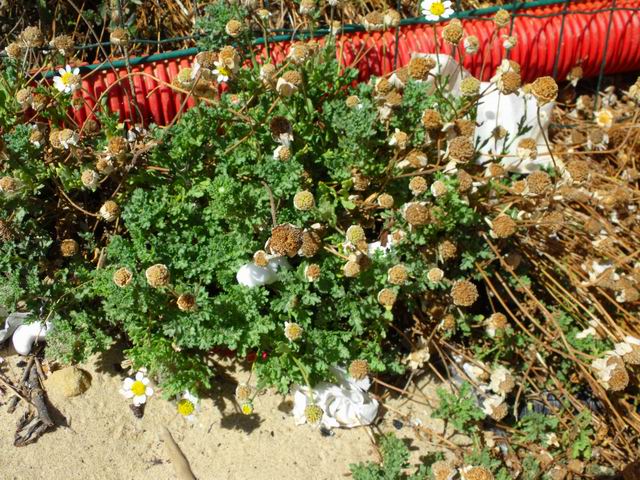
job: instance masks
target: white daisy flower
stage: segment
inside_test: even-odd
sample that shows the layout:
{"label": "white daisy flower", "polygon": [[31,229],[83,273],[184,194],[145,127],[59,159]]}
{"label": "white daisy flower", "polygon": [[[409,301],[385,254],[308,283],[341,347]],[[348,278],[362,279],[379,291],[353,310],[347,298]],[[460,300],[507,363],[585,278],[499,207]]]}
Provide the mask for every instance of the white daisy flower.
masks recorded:
{"label": "white daisy flower", "polygon": [[142,371],[138,371],[134,378],[127,378],[123,381],[123,385],[119,392],[128,399],[132,398],[134,406],[139,406],[146,403],[148,397],[152,396],[154,392],[153,389],[149,385],[149,380]]}
{"label": "white daisy flower", "polygon": [[55,76],[53,82],[56,89],[63,93],[69,94],[73,92],[78,89],[80,85],[79,68],[72,69],[72,67],[68,65],[63,69],[58,70],[59,76]]}
{"label": "white daisy flower", "polygon": [[423,0],[421,4],[422,12],[426,19],[430,21],[437,21],[441,19],[445,19],[450,17],[454,12],[452,8],[452,2],[448,0],[440,1],[442,0]]}
{"label": "white daisy flower", "polygon": [[186,390],[177,404],[177,412],[187,420],[190,421],[195,421],[195,414],[199,409],[199,398],[192,394],[188,390]]}
{"label": "white daisy flower", "polygon": [[228,67],[225,66],[223,62],[219,61],[215,61],[214,64],[216,68],[213,70],[213,74],[217,77],[217,82],[219,83],[228,82],[231,74],[231,72]]}
{"label": "white daisy flower", "polygon": [[608,129],[612,127],[614,117],[612,111],[606,108],[604,108],[594,113],[596,124],[600,127],[604,129]]}

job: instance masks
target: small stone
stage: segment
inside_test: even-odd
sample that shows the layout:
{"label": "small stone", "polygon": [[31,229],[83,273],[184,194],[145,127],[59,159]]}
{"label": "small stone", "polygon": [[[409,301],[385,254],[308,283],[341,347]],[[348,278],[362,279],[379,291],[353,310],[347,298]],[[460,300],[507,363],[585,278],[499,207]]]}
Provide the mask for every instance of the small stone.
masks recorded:
{"label": "small stone", "polygon": [[53,372],[50,377],[45,381],[46,389],[54,394],[58,394],[68,398],[77,396],[85,392],[91,386],[91,377],[89,373],[81,369],[74,366],[70,366]]}
{"label": "small stone", "polygon": [[394,419],[392,422],[393,426],[398,430],[402,429],[404,425],[403,422],[397,419]]}

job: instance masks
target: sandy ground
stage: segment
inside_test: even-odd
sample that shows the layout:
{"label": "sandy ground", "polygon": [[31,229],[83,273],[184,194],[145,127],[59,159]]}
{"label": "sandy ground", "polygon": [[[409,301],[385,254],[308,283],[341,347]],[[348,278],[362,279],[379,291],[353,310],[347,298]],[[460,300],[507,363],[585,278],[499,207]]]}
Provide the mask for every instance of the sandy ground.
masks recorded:
{"label": "sandy ground", "polygon": [[[58,410],[57,421],[61,422],[64,417],[68,426],[47,433],[34,444],[20,448],[13,447],[15,425],[25,406],[20,406],[12,416],[7,413],[5,404],[9,396],[0,394],[0,480],[131,480],[135,479],[172,480],[177,478],[159,434],[161,426],[166,426],[187,458],[196,477],[200,480],[272,480],[330,480],[350,477],[348,464],[377,459],[377,452],[366,429],[335,430],[333,436],[322,436],[319,430],[306,426],[296,426],[290,414],[291,397],[268,392],[257,397],[254,403],[256,413],[249,417],[240,413],[233,399],[234,381],[247,379],[248,373],[244,370],[232,371],[229,379],[222,381],[222,395],[215,400],[203,399],[195,421],[191,423],[176,414],[175,403],[164,400],[158,394],[149,399],[143,419],[136,419],[128,407],[129,403],[118,393],[125,373],[115,373],[113,366],[118,360],[107,355],[80,366],[92,376],[92,385],[84,394],[73,398],[56,397],[50,393],[50,403]],[[415,461],[434,449],[433,445],[415,438],[414,433],[406,425],[398,430],[397,414],[389,410],[376,431],[394,430],[400,438],[407,437],[413,446]],[[424,404],[395,400],[388,403],[395,409],[407,413],[437,429],[442,428],[429,419],[429,408]],[[6,349],[0,351],[0,356],[6,359],[2,371],[12,379],[19,378],[23,370],[15,365],[21,358]],[[427,388],[427,397],[435,397],[433,389]]]}

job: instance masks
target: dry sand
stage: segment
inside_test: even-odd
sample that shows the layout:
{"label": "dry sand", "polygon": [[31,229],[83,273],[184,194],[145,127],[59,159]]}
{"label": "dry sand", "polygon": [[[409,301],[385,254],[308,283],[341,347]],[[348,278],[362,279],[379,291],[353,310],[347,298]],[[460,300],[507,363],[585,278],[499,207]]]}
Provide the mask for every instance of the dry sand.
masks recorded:
{"label": "dry sand", "polygon": [[[135,479],[172,480],[177,478],[160,436],[161,427],[166,426],[188,460],[197,480],[301,480],[330,480],[350,477],[348,464],[377,459],[377,453],[365,428],[335,430],[332,436],[322,436],[319,430],[306,426],[296,426],[290,414],[291,397],[268,392],[258,396],[254,402],[256,414],[248,417],[240,413],[233,399],[235,381],[244,381],[249,373],[242,369],[231,373],[233,378],[221,380],[221,396],[215,399],[203,399],[195,421],[191,423],[176,414],[175,403],[164,400],[159,393],[150,398],[143,419],[136,419],[128,407],[129,403],[118,393],[125,373],[116,374],[112,366],[118,360],[107,355],[80,366],[92,376],[92,386],[82,395],[72,398],[57,397],[50,393],[50,402],[59,411],[58,422],[64,416],[68,425],[47,433],[34,444],[20,448],[12,446],[16,423],[24,408],[22,404],[12,416],[7,413],[5,404],[9,396],[0,394],[0,480],[131,480]],[[21,358],[6,349],[0,351],[0,357],[5,357],[3,372],[13,379],[19,378],[23,370],[15,365]],[[428,418],[430,408],[420,405],[394,400],[396,407],[434,425]],[[414,460],[435,449],[427,443],[410,438],[415,445]],[[395,415],[388,412],[380,427],[381,431],[396,430],[392,424]],[[398,433],[399,437],[413,437],[411,428],[403,427]]]}

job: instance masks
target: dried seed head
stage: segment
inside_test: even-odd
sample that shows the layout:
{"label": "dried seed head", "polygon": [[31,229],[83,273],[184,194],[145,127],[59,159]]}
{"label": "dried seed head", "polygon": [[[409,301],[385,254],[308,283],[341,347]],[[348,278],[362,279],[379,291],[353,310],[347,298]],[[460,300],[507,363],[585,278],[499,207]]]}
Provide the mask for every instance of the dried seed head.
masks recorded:
{"label": "dried seed head", "polygon": [[618,343],[615,346],[615,350],[617,354],[621,356],[624,362],[629,365],[640,365],[640,339],[632,336],[627,336],[624,338],[624,342]]}
{"label": "dried seed head", "polygon": [[121,288],[123,288],[132,282],[133,276],[132,272],[128,268],[122,267],[115,271],[112,278],[115,285]]}
{"label": "dried seed head", "polygon": [[464,30],[461,22],[457,19],[453,19],[442,29],[442,36],[444,40],[448,43],[452,45],[457,45],[461,41],[464,34]]}
{"label": "dried seed head", "polygon": [[476,35],[470,35],[465,38],[463,42],[464,49],[467,54],[472,55],[478,52],[479,48],[479,41]]}
{"label": "dried seed head", "polygon": [[385,209],[389,209],[393,208],[394,204],[394,197],[389,194],[383,193],[377,198],[377,202],[379,206]]}
{"label": "dried seed head", "polygon": [[259,250],[254,253],[253,257],[253,261],[256,266],[263,268],[267,267],[269,263],[269,258],[267,254],[264,250]]}
{"label": "dried seed head", "polygon": [[228,68],[233,71],[236,71],[240,66],[240,57],[236,49],[232,46],[224,46],[220,51],[218,55],[218,60],[224,64]]}
{"label": "dried seed head", "polygon": [[494,22],[498,28],[503,28],[509,25],[511,17],[510,13],[506,10],[500,8],[495,14],[493,18]]}
{"label": "dried seed head", "polygon": [[5,51],[9,59],[20,60],[23,56],[23,47],[17,42],[12,42],[5,47]]}
{"label": "dried seed head", "polygon": [[314,282],[318,280],[320,278],[321,270],[320,266],[317,264],[311,264],[307,266],[306,265],[304,272],[305,278],[310,282]]}
{"label": "dried seed head", "polygon": [[418,202],[410,202],[403,207],[404,218],[410,225],[415,226],[422,226],[428,224],[430,218],[430,214],[429,210],[426,205]]}
{"label": "dried seed head", "polygon": [[44,46],[44,37],[41,30],[36,26],[30,26],[21,32],[20,37],[19,37],[24,46],[28,48],[38,48]]}
{"label": "dried seed head", "polygon": [[235,392],[236,399],[240,402],[244,402],[250,399],[252,394],[253,390],[249,385],[242,383],[237,385]]}
{"label": "dried seed head", "polygon": [[623,359],[619,356],[614,354],[611,354],[606,357],[595,360],[592,364],[592,368],[595,370],[596,376],[605,389],[615,392],[624,390],[628,386],[629,380],[629,376],[626,370]]}
{"label": "dried seed head", "polygon": [[234,38],[239,36],[242,32],[243,28],[243,24],[239,21],[234,19],[230,19],[225,26],[225,31],[229,36],[234,37]]}
{"label": "dried seed head", "polygon": [[457,173],[458,187],[458,191],[464,193],[471,189],[473,185],[473,179],[471,175],[467,172],[463,170],[459,170]]}
{"label": "dried seed head", "polygon": [[188,312],[193,311],[196,307],[196,300],[195,296],[189,293],[184,293],[186,294],[181,294],[178,298],[176,302],[179,309],[184,312]]}
{"label": "dried seed head", "polygon": [[498,422],[502,420],[507,416],[508,412],[508,406],[502,397],[495,395],[490,396],[483,401],[483,411],[488,415],[494,420]]}
{"label": "dried seed head", "polygon": [[359,106],[360,105],[360,101],[359,97],[355,95],[351,95],[346,99],[346,103],[347,107],[353,109]]}
{"label": "dried seed head", "polygon": [[452,242],[448,240],[445,240],[438,245],[438,252],[443,261],[447,261],[456,258],[457,254],[457,246]]}
{"label": "dried seed head", "polygon": [[517,154],[520,159],[524,161],[533,160],[537,158],[537,145],[535,139],[528,137],[520,140],[517,145]]}
{"label": "dried seed head", "polygon": [[428,109],[423,112],[422,119],[422,123],[426,129],[434,131],[441,129],[443,125],[442,118],[440,114],[437,110],[432,109]]}
{"label": "dried seed head", "polygon": [[456,133],[460,136],[473,137],[475,133],[476,126],[475,121],[467,119],[458,119],[454,121],[454,128]]}
{"label": "dried seed head", "polygon": [[413,176],[409,183],[409,188],[413,195],[419,195],[423,193],[428,189],[428,185],[426,179],[420,176]]}
{"label": "dried seed head", "polygon": [[374,10],[366,15],[364,18],[363,23],[364,26],[367,31],[375,31],[384,29],[385,24],[384,23],[384,17],[382,13],[378,11]]}
{"label": "dried seed head", "polygon": [[398,264],[389,268],[387,274],[388,282],[394,285],[402,285],[406,283],[408,279],[408,272],[406,267],[402,264]]}
{"label": "dried seed head", "polygon": [[586,181],[589,177],[590,173],[590,169],[588,161],[573,159],[567,163],[566,168],[567,173],[568,173],[573,181],[578,182],[582,182]]}
{"label": "dried seed head", "polygon": [[455,477],[457,470],[450,461],[440,460],[435,462],[431,466],[431,471],[434,480],[450,480]]}
{"label": "dried seed head", "polygon": [[286,338],[290,341],[294,342],[300,339],[303,333],[303,328],[298,324],[294,322],[285,322],[284,330],[284,334]]}
{"label": "dried seed head", "polygon": [[314,425],[318,424],[322,419],[324,412],[319,406],[312,404],[305,407],[304,414],[306,420],[309,424]]}
{"label": "dried seed head", "polygon": [[468,76],[463,79],[460,84],[460,90],[463,95],[468,96],[475,96],[479,94],[481,84],[479,80],[472,76]]}
{"label": "dried seed head", "polygon": [[490,381],[490,388],[495,392],[501,395],[506,395],[510,393],[515,387],[515,379],[511,372],[506,368],[502,366],[498,366],[491,374]]}
{"label": "dried seed head", "polygon": [[473,159],[475,152],[475,148],[473,142],[469,137],[459,136],[450,141],[448,149],[450,158],[456,162],[462,163],[466,163]]}
{"label": "dried seed head", "polygon": [[305,230],[302,235],[302,244],[298,253],[303,257],[310,258],[316,255],[320,250],[322,246],[322,241],[319,234],[312,230]]}
{"label": "dried seed head", "polygon": [[491,221],[491,228],[496,237],[501,238],[507,238],[515,234],[517,230],[517,224],[509,215],[501,214]]}
{"label": "dried seed head", "polygon": [[464,466],[460,471],[461,476],[461,480],[494,480],[494,477],[490,470],[485,467],[481,466]]}
{"label": "dried seed head", "polygon": [[357,225],[352,225],[347,229],[346,234],[346,240],[352,244],[355,245],[364,240],[366,240],[366,235],[364,230],[361,226]]}
{"label": "dried seed head", "polygon": [[130,36],[127,30],[123,28],[118,27],[113,30],[110,35],[110,41],[113,46],[124,46],[129,44],[130,40]]}
{"label": "dried seed head", "polygon": [[408,135],[404,132],[397,129],[393,134],[389,143],[390,146],[395,146],[402,150],[406,149],[408,142]]}
{"label": "dried seed head", "polygon": [[60,250],[63,257],[70,257],[74,256],[79,253],[80,247],[76,240],[72,239],[66,239],[61,242],[60,246]]}
{"label": "dried seed head", "polygon": [[146,269],[145,275],[147,282],[151,287],[156,288],[163,287],[168,285],[170,281],[170,273],[166,265],[162,264],[156,264]]}
{"label": "dried seed head", "polygon": [[427,79],[431,70],[436,67],[436,62],[432,58],[428,57],[415,57],[410,60],[408,65],[408,69],[409,77],[415,80],[423,81]]}
{"label": "dried seed head", "polygon": [[397,27],[400,25],[401,17],[400,13],[394,9],[387,9],[384,14],[384,22],[385,26],[390,27]]}
{"label": "dried seed head", "polygon": [[100,215],[104,220],[108,222],[112,222],[116,220],[120,213],[120,208],[116,202],[109,200],[102,205],[99,211]]}
{"label": "dried seed head", "polygon": [[550,176],[545,172],[541,170],[532,173],[526,178],[526,182],[528,193],[535,195],[539,195],[545,192],[552,184]]}
{"label": "dried seed head", "polygon": [[414,149],[404,158],[412,167],[416,168],[420,168],[426,166],[428,162],[427,156],[420,150]]}
{"label": "dried seed head", "polygon": [[290,224],[280,224],[272,229],[268,245],[271,252],[277,255],[281,255],[291,257],[295,256],[302,245],[302,230]]}
{"label": "dried seed head", "polygon": [[30,143],[34,144],[35,145],[40,146],[44,144],[45,140],[44,134],[42,132],[39,128],[36,128],[31,131],[29,138]]}
{"label": "dried seed head", "polygon": [[294,206],[297,210],[306,211],[313,209],[315,206],[315,200],[313,194],[306,190],[302,190],[304,191],[297,192],[294,197],[293,202]]}
{"label": "dried seed head", "polygon": [[290,148],[284,145],[279,145],[274,151],[274,158],[281,161],[285,162],[291,159],[292,154]]}
{"label": "dried seed head", "polygon": [[497,82],[497,86],[499,90],[502,94],[507,95],[512,94],[518,91],[522,84],[521,78],[520,74],[514,71],[508,71],[501,74],[498,78]]}
{"label": "dried seed head", "polygon": [[433,283],[439,283],[444,277],[444,273],[442,269],[435,267],[433,268],[432,268],[428,271],[427,276],[428,280]]}
{"label": "dried seed head", "polygon": [[0,241],[3,242],[9,242],[13,240],[14,239],[14,235],[12,230],[8,222],[4,220],[0,219]]}
{"label": "dried seed head", "polygon": [[215,52],[209,51],[205,51],[197,53],[195,60],[201,68],[212,71],[216,67],[214,62],[218,60],[218,56]]}
{"label": "dried seed head", "polygon": [[443,318],[440,324],[440,328],[446,331],[450,332],[455,330],[457,325],[457,323],[455,318],[452,314],[448,314],[443,317]]}
{"label": "dried seed head", "polygon": [[29,107],[32,101],[33,89],[30,87],[26,87],[17,91],[15,95],[16,100],[20,105],[20,106],[24,108]]}
{"label": "dried seed head", "polygon": [[88,169],[83,171],[81,175],[81,179],[82,183],[86,188],[93,189],[97,188],[99,184],[100,178],[99,174],[93,170]]}
{"label": "dried seed head", "polygon": [[361,380],[367,377],[369,373],[369,365],[367,361],[360,359],[352,361],[348,369],[349,374],[353,379],[357,380]]}
{"label": "dried seed head", "polygon": [[466,307],[473,305],[479,296],[477,288],[474,284],[467,280],[458,280],[453,285],[451,289],[451,295],[454,305]]}
{"label": "dried seed head", "polygon": [[360,266],[359,262],[351,260],[344,265],[343,270],[345,277],[351,278],[356,277],[360,274],[361,270],[361,266]]}
{"label": "dried seed head", "polygon": [[8,194],[15,193],[18,188],[18,182],[15,178],[8,176],[0,178],[0,192]]}
{"label": "dried seed head", "polygon": [[430,189],[432,194],[436,199],[443,196],[447,194],[448,190],[448,189],[445,183],[439,180],[437,180],[431,185]]}
{"label": "dried seed head", "polygon": [[55,37],[51,40],[50,44],[53,48],[59,52],[64,55],[68,54],[73,50],[74,46],[73,38],[68,35],[60,35]]}
{"label": "dried seed head", "polygon": [[487,331],[491,337],[492,336],[505,330],[508,325],[507,317],[501,313],[498,312],[494,313],[488,318],[486,323],[487,327]]}
{"label": "dried seed head", "polygon": [[126,153],[128,145],[126,139],[120,136],[114,136],[109,139],[106,148],[107,153],[111,155],[116,157],[120,157]]}
{"label": "dried seed head", "polygon": [[102,157],[104,158],[99,158],[96,162],[96,170],[100,173],[104,175],[108,175],[113,172],[114,168],[113,162],[110,159]]}
{"label": "dried seed head", "polygon": [[544,105],[553,101],[557,98],[558,92],[558,86],[553,77],[545,76],[537,79],[531,84],[531,92],[536,99],[539,105]]}
{"label": "dried seed head", "polygon": [[397,299],[397,295],[392,289],[384,288],[378,292],[377,298],[378,302],[386,308],[391,309],[395,303]]}

